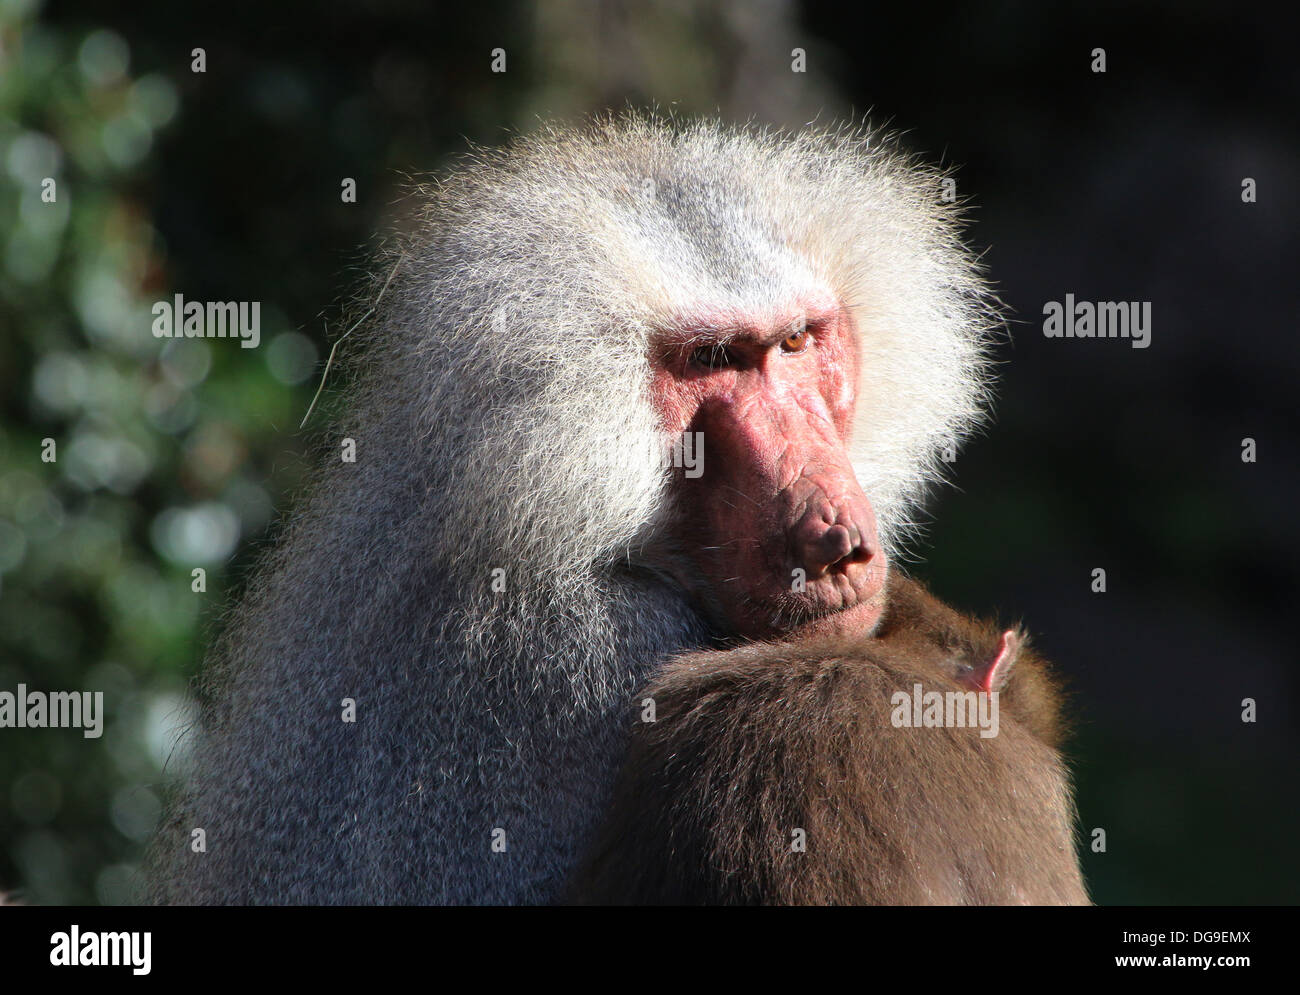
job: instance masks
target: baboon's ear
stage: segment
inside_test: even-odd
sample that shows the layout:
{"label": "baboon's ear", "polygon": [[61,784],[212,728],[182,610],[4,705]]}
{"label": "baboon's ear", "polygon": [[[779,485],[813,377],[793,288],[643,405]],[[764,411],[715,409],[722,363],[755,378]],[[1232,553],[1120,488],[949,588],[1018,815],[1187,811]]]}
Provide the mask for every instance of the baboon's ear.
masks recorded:
{"label": "baboon's ear", "polygon": [[998,648],[990,660],[971,669],[962,679],[977,691],[988,692],[1000,691],[1007,683],[1023,640],[1022,634],[1017,630],[1007,630],[1000,637]]}

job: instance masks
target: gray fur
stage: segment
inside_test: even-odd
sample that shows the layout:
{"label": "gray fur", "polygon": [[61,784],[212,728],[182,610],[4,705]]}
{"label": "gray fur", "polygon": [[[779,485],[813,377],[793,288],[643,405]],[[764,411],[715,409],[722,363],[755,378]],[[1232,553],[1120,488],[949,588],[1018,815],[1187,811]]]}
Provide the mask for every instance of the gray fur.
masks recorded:
{"label": "gray fur", "polygon": [[[357,439],[357,463],[341,464],[334,449],[208,660],[203,718],[192,743],[193,771],[153,856],[152,897],[171,903],[543,903],[557,897],[608,796],[628,723],[627,703],[661,660],[713,636],[680,593],[650,567],[667,476],[649,445],[658,428],[646,395],[648,335],[700,303],[745,315],[777,310],[798,294],[832,293],[854,312],[863,364],[853,461],[888,546],[897,548],[938,466],[937,451],[972,426],[987,399],[987,334],[996,322],[993,303],[957,233],[957,209],[938,201],[938,178],[869,131],[810,131],[793,136],[627,115],[573,130],[547,128],[499,152],[478,152],[447,177],[423,188],[424,214],[375,270],[386,276],[400,252],[402,264],[365,337],[347,411],[334,436]],[[208,852],[189,852],[191,828],[207,829]],[[340,722],[341,699],[357,699],[357,723]],[[491,569],[506,569],[507,592],[491,592]],[[505,828],[508,852],[492,853],[491,831]]]}

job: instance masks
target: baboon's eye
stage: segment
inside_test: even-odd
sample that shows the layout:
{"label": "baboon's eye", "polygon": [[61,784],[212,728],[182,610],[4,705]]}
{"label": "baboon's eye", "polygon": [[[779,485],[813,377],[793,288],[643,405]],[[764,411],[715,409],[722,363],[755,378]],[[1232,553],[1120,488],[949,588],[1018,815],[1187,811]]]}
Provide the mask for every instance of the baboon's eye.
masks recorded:
{"label": "baboon's eye", "polygon": [[732,360],[731,354],[725,346],[715,344],[698,347],[691,353],[691,359],[694,364],[710,369],[715,369],[725,367],[731,364]]}
{"label": "baboon's eye", "polygon": [[806,348],[808,340],[808,335],[807,331],[802,329],[792,333],[782,341],[781,346],[782,351],[788,353],[797,353],[801,352]]}

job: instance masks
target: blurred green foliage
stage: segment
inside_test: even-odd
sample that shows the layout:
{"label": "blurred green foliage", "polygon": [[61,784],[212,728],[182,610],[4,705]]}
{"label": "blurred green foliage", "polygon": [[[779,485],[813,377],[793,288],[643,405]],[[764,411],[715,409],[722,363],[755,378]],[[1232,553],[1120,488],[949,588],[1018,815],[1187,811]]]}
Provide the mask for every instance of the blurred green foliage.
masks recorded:
{"label": "blurred green foliage", "polygon": [[[67,729],[5,734],[0,751],[0,784],[8,794],[0,806],[0,883],[22,883],[21,898],[36,903],[115,903],[130,900],[133,865],[160,812],[159,776],[177,723],[185,720],[181,682],[199,653],[197,624],[206,601],[221,601],[222,570],[241,538],[265,528],[274,501],[246,454],[264,446],[269,427],[293,419],[297,396],[283,387],[310,378],[316,358],[315,344],[263,311],[263,349],[240,356],[237,341],[154,338],[151,303],[170,296],[165,248],[146,197],[151,149],[181,111],[176,84],[160,73],[132,73],[128,43],[111,29],[64,30],[37,22],[30,6],[5,1],[0,12],[0,342],[0,688],[104,690],[107,724],[101,741]],[[191,589],[196,566],[208,572],[204,593]]]}

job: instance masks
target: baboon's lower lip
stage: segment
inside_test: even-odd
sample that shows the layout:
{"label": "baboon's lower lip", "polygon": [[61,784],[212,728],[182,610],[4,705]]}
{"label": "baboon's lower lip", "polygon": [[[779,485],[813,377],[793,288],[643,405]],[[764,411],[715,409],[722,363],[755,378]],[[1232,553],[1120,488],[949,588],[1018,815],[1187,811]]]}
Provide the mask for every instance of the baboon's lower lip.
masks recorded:
{"label": "baboon's lower lip", "polygon": [[782,590],[762,600],[775,612],[795,620],[824,617],[850,610],[862,604],[879,601],[885,588],[882,573],[874,572],[874,567],[863,567],[852,572],[833,571],[807,581],[804,590],[797,592]]}
{"label": "baboon's lower lip", "polygon": [[828,604],[816,598],[786,593],[769,601],[753,604],[748,613],[747,623],[740,627],[741,634],[750,639],[771,640],[795,640],[810,637],[835,635],[844,638],[871,635],[883,612],[883,596],[878,595],[867,599],[852,597],[839,604]]}
{"label": "baboon's lower lip", "polygon": [[791,638],[803,638],[820,635],[863,636],[869,635],[878,623],[883,612],[882,599],[874,598],[867,601],[861,601],[839,608],[832,608],[812,613],[804,620],[794,625],[787,633]]}

